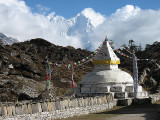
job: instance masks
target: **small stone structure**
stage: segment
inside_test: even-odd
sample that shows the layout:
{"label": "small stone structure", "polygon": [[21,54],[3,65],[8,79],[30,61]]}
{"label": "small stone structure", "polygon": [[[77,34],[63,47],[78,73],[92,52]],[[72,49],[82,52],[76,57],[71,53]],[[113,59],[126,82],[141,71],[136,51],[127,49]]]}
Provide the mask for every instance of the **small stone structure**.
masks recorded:
{"label": "small stone structure", "polygon": [[46,101],[32,102],[26,101],[28,102],[8,103],[0,103],[0,120],[42,120],[59,119],[64,118],[71,117],[75,115],[81,115],[98,112],[108,109],[113,108],[111,107],[116,106],[116,100],[115,102],[112,96],[112,95],[107,94],[103,96],[100,96],[84,97],[78,98],[64,98],[60,100],[52,101],[53,100]]}
{"label": "small stone structure", "polygon": [[[77,91],[77,95],[80,96],[84,96],[92,94],[100,94],[111,93],[113,94],[115,99],[124,99],[133,98],[134,96],[133,78],[132,77],[130,74],[118,68],[118,64],[120,64],[120,60],[116,55],[110,46],[108,41],[107,39],[107,37],[102,46],[95,57],[93,63],[95,66],[93,71],[89,73],[84,76],[80,83],[80,85]],[[138,86],[138,93],[137,97],[139,98],[148,97],[148,93],[142,90],[142,86]]]}

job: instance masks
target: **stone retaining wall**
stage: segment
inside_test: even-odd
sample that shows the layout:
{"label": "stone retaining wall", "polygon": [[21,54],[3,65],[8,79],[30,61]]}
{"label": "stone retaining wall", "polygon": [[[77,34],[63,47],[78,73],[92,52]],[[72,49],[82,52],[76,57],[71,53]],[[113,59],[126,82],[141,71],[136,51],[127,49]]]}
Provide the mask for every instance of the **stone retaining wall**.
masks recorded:
{"label": "stone retaining wall", "polygon": [[62,100],[52,101],[39,102],[33,103],[34,102],[28,103],[9,103],[1,104],[0,107],[0,120],[45,120],[50,119],[48,120],[55,119],[71,117],[75,115],[80,115],[98,112],[111,108],[116,105],[116,103],[113,99],[112,95],[106,95],[104,96],[100,96],[80,98],[67,98]]}

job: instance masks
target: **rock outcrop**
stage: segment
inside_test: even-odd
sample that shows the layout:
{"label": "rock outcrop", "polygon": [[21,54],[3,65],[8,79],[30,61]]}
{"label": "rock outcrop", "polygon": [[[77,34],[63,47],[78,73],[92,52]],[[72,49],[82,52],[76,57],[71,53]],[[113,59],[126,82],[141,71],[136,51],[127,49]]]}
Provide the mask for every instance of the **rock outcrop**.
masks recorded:
{"label": "rock outcrop", "polygon": [[158,63],[154,62],[153,61],[152,66],[151,68],[145,68],[139,78],[139,83],[143,85],[143,87],[152,92],[154,92],[158,89],[156,88],[159,88],[160,76],[160,65]]}

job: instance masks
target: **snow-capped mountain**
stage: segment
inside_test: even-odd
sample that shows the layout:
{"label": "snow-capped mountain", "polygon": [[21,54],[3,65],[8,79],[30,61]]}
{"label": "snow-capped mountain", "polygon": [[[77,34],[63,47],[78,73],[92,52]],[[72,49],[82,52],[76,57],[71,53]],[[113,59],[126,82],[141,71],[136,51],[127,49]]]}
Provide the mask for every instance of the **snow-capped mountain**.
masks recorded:
{"label": "snow-capped mountain", "polygon": [[84,16],[84,15],[80,13],[81,14],[79,14],[75,17],[67,21],[71,24],[68,24],[69,26],[67,34],[67,35],[71,36],[69,35],[73,35],[77,33],[85,34],[90,32],[94,30],[94,27],[91,23],[89,19]]}
{"label": "snow-capped mountain", "polygon": [[[72,37],[77,36],[81,38],[83,42],[81,43],[85,43],[85,46],[83,47],[88,46],[88,43],[85,42],[87,39],[89,33],[94,31],[95,27],[94,26],[91,22],[91,20],[84,15],[85,14],[80,13],[78,14],[74,17],[69,19],[65,19],[64,17],[60,16],[54,16],[54,14],[52,14],[48,15],[48,19],[53,26],[54,27],[58,28],[56,32],[57,32],[58,36],[59,36],[65,39],[72,39]],[[0,39],[2,39],[3,44],[6,45],[10,45],[16,42],[18,42],[19,41],[11,37],[7,37],[5,34],[1,33],[0,34]]]}
{"label": "snow-capped mountain", "polygon": [[18,42],[18,40],[11,37],[8,37],[2,33],[0,33],[0,39],[1,39],[3,44],[6,45],[10,45],[14,43]]}
{"label": "snow-capped mountain", "polygon": [[63,18],[65,17],[59,16],[54,16],[54,14],[52,14],[48,15],[48,20],[52,23],[57,24],[55,25],[59,28],[57,34],[59,34],[60,37],[64,39],[69,40],[73,39],[75,37],[79,39],[80,39],[81,43],[81,46],[86,49],[90,49],[89,33],[93,32],[95,29],[96,28],[95,25],[92,24],[91,19],[90,19],[82,13],[78,13],[75,17],[68,19]]}
{"label": "snow-capped mountain", "polygon": [[[94,26],[91,24],[90,20],[81,13],[78,14],[74,17],[69,19],[65,19],[64,17],[59,16],[55,16],[53,15],[52,17],[52,14],[48,16],[48,19],[53,22],[57,25],[62,26],[63,24],[63,29],[61,29],[60,34],[60,35],[64,37],[64,36],[67,37],[77,34],[83,34],[83,35],[88,33],[94,30]],[[61,26],[60,28],[62,28]]]}

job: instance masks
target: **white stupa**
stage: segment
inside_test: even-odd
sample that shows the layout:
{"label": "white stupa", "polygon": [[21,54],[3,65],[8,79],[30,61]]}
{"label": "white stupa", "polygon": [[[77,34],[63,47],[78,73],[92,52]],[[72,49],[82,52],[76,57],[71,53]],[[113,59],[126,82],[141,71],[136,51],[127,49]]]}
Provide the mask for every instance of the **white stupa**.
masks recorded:
{"label": "white stupa", "polygon": [[80,94],[94,94],[109,93],[113,93],[116,98],[120,98],[133,97],[133,80],[132,76],[128,73],[119,69],[118,66],[119,63],[120,65],[120,60],[116,55],[110,46],[108,40],[107,41],[107,37],[102,46],[95,57],[93,63],[95,66],[93,71],[89,73],[84,76],[80,83]]}

